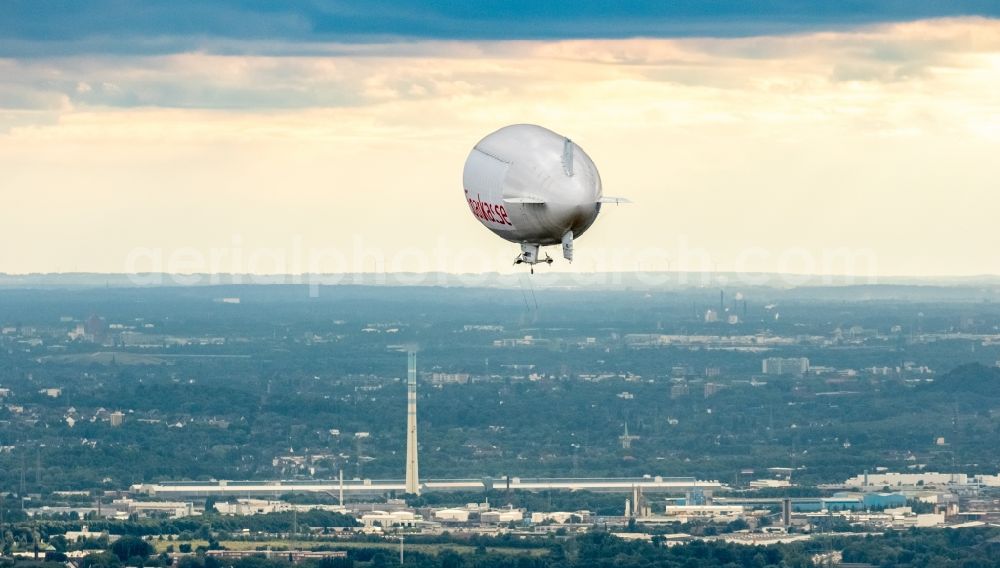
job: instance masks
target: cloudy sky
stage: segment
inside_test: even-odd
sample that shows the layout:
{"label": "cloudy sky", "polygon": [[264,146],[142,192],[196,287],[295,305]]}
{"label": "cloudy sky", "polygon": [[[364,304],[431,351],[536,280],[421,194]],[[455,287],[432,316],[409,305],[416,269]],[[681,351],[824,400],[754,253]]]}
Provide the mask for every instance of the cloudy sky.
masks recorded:
{"label": "cloudy sky", "polygon": [[553,270],[585,271],[602,269],[762,271],[896,275],[1000,274],[1000,2],[679,1],[675,2],[304,2],[293,5],[263,1],[167,2],[10,0],[0,15],[0,273],[138,270],[272,272],[401,270],[508,271],[517,250],[480,226],[463,202],[460,171],[469,150],[481,137],[508,123],[538,123],[575,139],[599,165],[606,194],[632,198],[634,205],[608,208],[578,244],[575,264],[557,263]]}

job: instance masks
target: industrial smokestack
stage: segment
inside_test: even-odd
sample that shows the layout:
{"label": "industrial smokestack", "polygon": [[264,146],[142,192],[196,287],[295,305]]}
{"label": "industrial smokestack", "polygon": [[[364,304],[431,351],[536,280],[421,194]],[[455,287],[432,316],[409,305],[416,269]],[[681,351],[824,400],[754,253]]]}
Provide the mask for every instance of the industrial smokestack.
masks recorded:
{"label": "industrial smokestack", "polygon": [[407,444],[405,490],[409,494],[420,495],[420,488],[418,466],[417,423],[417,413],[416,406],[417,402],[416,383],[417,378],[416,369],[416,352],[412,350],[408,352],[407,407]]}

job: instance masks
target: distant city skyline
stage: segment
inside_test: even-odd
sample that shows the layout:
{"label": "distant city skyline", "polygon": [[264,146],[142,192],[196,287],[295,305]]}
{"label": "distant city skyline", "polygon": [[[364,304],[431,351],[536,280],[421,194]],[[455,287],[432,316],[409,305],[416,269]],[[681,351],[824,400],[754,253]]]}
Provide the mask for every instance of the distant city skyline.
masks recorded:
{"label": "distant city skyline", "polygon": [[574,265],[559,261],[541,271],[649,270],[930,276],[1000,274],[994,217],[1000,206],[995,163],[1000,135],[1000,13],[989,3],[957,2],[944,7],[880,2],[859,13],[790,1],[722,12],[696,6],[559,12],[519,5],[493,10],[436,4],[421,14],[392,1],[339,12],[288,8],[259,11],[236,2],[177,8],[175,15],[125,11],[119,19],[102,17],[112,6],[101,1],[62,12],[43,4],[16,1],[0,22],[0,183],[5,200],[0,212],[0,272],[252,272],[511,272],[516,249],[483,231],[463,202],[461,171],[467,152],[481,137],[508,123],[535,122],[571,137],[594,158],[608,194],[632,198],[633,206],[605,206],[600,222],[577,242]]}

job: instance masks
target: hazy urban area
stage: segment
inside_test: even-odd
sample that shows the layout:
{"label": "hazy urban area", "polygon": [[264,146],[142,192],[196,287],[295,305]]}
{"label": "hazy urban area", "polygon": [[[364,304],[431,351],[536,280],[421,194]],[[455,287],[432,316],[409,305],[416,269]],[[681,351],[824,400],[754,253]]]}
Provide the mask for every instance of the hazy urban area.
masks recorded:
{"label": "hazy urban area", "polygon": [[[685,565],[715,558],[742,565],[881,564],[937,558],[986,566],[1000,516],[1000,288],[994,283],[776,287],[688,286],[633,288],[494,287],[329,285],[312,297],[304,285],[247,285],[148,287],[99,285],[97,277],[5,282],[0,299],[0,475],[5,553],[85,560],[87,567],[117,562],[157,565],[198,548],[206,566],[262,551],[280,561],[335,564],[413,561],[530,566],[558,559],[597,563],[618,546],[616,565],[641,564],[644,554]],[[407,437],[408,352],[415,353],[416,439]],[[411,486],[408,445],[420,460]]]}

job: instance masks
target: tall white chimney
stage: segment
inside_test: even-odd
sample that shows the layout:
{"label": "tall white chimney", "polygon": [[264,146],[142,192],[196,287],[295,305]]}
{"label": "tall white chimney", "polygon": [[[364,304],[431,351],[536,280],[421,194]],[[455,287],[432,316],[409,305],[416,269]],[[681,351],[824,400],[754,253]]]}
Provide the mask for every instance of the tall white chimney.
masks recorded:
{"label": "tall white chimney", "polygon": [[420,491],[418,464],[417,425],[416,359],[416,352],[411,350],[408,354],[407,407],[407,445],[406,464],[405,493],[419,495]]}

